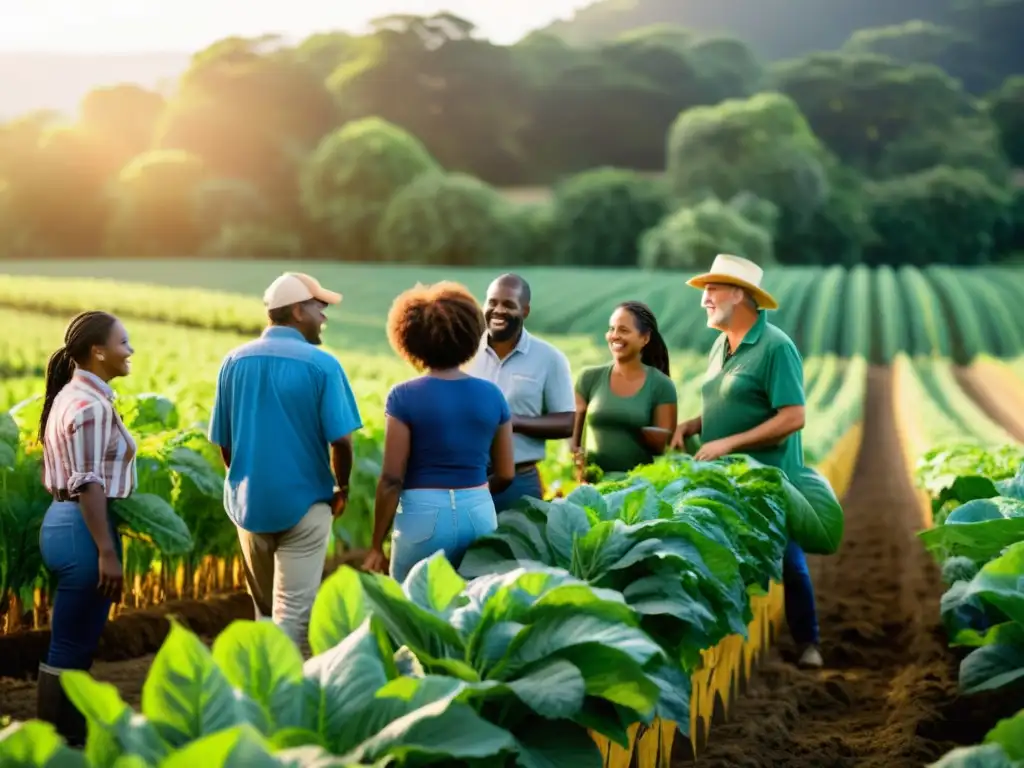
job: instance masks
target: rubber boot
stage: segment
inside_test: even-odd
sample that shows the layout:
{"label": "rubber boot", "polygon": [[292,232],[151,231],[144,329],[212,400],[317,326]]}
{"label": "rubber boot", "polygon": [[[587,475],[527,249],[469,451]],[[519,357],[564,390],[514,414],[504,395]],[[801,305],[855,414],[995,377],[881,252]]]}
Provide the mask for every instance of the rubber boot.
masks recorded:
{"label": "rubber boot", "polygon": [[51,723],[71,748],[84,748],[87,730],[85,718],[67,697],[60,682],[60,670],[40,663],[37,690],[37,715],[38,719]]}

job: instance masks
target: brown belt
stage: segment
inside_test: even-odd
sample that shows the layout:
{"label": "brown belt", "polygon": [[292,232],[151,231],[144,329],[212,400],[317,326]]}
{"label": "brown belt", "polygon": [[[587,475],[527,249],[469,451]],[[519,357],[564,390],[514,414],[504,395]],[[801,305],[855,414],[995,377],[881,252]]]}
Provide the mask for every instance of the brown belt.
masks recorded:
{"label": "brown belt", "polygon": [[69,502],[78,500],[78,496],[72,496],[67,489],[53,489],[52,495],[55,501],[60,502]]}
{"label": "brown belt", "polygon": [[534,460],[535,461],[528,461],[519,463],[515,465],[515,470],[516,474],[522,474],[530,471],[536,468],[538,461]]}

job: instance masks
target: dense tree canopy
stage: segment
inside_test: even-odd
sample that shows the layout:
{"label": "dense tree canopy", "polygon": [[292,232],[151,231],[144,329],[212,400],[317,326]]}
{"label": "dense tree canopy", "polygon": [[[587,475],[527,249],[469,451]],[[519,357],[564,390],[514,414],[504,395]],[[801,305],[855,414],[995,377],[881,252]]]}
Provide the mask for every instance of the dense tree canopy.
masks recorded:
{"label": "dense tree canopy", "polygon": [[[0,124],[0,257],[200,255],[442,263],[626,265],[687,269],[713,252],[730,249],[781,263],[965,263],[999,259],[1023,245],[1024,215],[1013,169],[1024,164],[1024,50],[1015,31],[1024,26],[1024,0],[866,0],[830,8],[826,19],[817,0],[780,0],[769,25],[757,0],[637,0],[629,4],[600,0],[573,19],[503,47],[480,38],[471,22],[449,14],[384,16],[364,36],[327,31],[290,46],[274,36],[223,39],[197,53],[175,87],[163,95],[134,85],[112,83],[89,92],[72,120],[41,111]],[[549,187],[549,195],[504,195],[503,186]]]}

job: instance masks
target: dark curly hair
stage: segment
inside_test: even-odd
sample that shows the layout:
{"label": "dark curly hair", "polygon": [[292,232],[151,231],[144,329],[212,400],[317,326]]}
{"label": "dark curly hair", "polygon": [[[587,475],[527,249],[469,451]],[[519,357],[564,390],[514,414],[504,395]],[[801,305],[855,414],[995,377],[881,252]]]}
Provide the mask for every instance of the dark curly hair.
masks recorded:
{"label": "dark curly hair", "polygon": [[476,354],[486,329],[483,313],[477,301],[466,287],[456,282],[444,281],[428,286],[419,284],[399,295],[392,304],[387,321],[387,332],[390,343],[397,353],[419,370],[456,368],[464,364]]}
{"label": "dark curly hair", "polygon": [[632,315],[640,333],[649,334],[649,341],[642,351],[641,360],[644,364],[657,369],[666,375],[670,377],[670,369],[669,354],[666,343],[660,333],[654,312],[646,304],[636,301],[627,301],[619,304],[618,308],[626,309]]}

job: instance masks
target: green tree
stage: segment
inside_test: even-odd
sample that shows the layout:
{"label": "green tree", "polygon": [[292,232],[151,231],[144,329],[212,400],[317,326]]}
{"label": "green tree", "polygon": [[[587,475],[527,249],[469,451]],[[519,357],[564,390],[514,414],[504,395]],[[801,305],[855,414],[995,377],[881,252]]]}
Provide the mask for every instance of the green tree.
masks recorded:
{"label": "green tree", "polygon": [[552,259],[555,264],[597,266],[635,266],[638,261],[639,239],[644,232],[657,224],[668,212],[671,200],[667,187],[661,179],[647,177],[630,171],[611,168],[598,168],[569,178],[555,187],[553,202]]}
{"label": "green tree", "polygon": [[287,221],[297,220],[297,170],[302,159],[337,122],[337,109],[330,94],[311,68],[295,60],[291,51],[280,48],[275,38],[255,39],[228,38],[194,55],[190,69],[182,76],[178,92],[158,124],[155,147],[166,149],[181,149],[202,158],[212,175],[250,181],[266,196],[278,217]]}
{"label": "green tree", "polygon": [[740,255],[751,259],[763,267],[774,261],[772,237],[768,229],[747,219],[736,205],[731,205],[714,198],[707,198],[694,206],[681,208],[644,234],[641,241],[639,263],[645,269],[697,270],[711,263],[716,254],[724,252]]}
{"label": "green tree", "polygon": [[957,82],[936,67],[904,64],[877,55],[856,55],[829,52],[816,54],[777,65],[772,72],[776,86],[796,103],[821,141],[845,163],[865,172],[873,173],[890,144],[933,130],[945,130],[958,116],[972,113],[970,100]]}
{"label": "green tree", "polygon": [[380,222],[377,234],[377,250],[383,260],[404,263],[439,264],[461,266],[484,265],[508,265],[519,253],[518,235],[513,229],[509,209],[511,205],[499,192],[480,180],[463,174],[435,172],[421,175],[395,194],[388,205]]}
{"label": "green tree", "polygon": [[323,229],[327,246],[344,260],[376,260],[375,239],[379,221],[393,195],[423,173],[440,172],[440,167],[419,140],[401,129],[378,118],[368,118],[348,123],[325,137],[306,160],[302,168],[300,182],[302,205],[310,219]]}
{"label": "green tree", "polygon": [[91,136],[93,141],[109,156],[109,175],[113,177],[131,158],[153,147],[156,127],[166,106],[165,99],[158,93],[130,84],[95,88],[87,93],[81,101],[77,126],[79,130]]}
{"label": "green tree", "polygon": [[749,192],[773,204],[796,221],[806,221],[826,202],[829,193],[825,168],[825,153],[793,101],[778,93],[763,93],[746,100],[730,100],[716,106],[695,108],[681,113],[669,132],[667,177],[675,195],[689,202],[696,202],[709,195],[728,200],[742,192]]}
{"label": "green tree", "polygon": [[996,124],[986,115],[980,114],[976,116],[960,118],[939,128],[926,128],[920,132],[903,137],[887,145],[884,149],[876,169],[879,177],[891,177],[913,173],[942,165],[954,168],[976,169],[998,184],[1008,183],[1010,168]]}
{"label": "green tree", "polygon": [[843,46],[843,52],[860,55],[871,54],[887,57],[904,64],[934,65],[962,82],[967,90],[976,93],[984,92],[993,85],[993,73],[987,69],[980,55],[981,47],[970,33],[947,26],[919,20],[912,20],[900,24],[856,30]]}
{"label": "green tree", "polygon": [[374,20],[375,31],[356,59],[343,64],[328,78],[328,86],[338,102],[344,121],[377,116],[414,134],[447,170],[470,171],[493,184],[520,181],[523,160],[516,139],[517,128],[523,121],[524,79],[510,50],[473,37],[475,33],[472,23],[451,14],[443,13],[432,16],[396,15]]}
{"label": "green tree", "polygon": [[980,171],[937,167],[916,174],[875,183],[870,186],[871,219],[879,239],[866,253],[866,261],[871,264],[909,264],[920,266],[934,263],[972,265],[986,263],[993,258],[999,230],[1010,208],[1011,198],[1008,190],[994,185]]}
{"label": "green tree", "polygon": [[1024,75],[1018,75],[1009,78],[989,97],[987,109],[998,130],[1002,146],[1010,161],[1017,167],[1024,167]]}
{"label": "green tree", "polygon": [[739,39],[727,37],[711,37],[696,40],[688,47],[687,54],[699,78],[704,96],[703,104],[715,104],[724,100],[751,96],[759,90],[764,76],[763,68],[748,45]]}
{"label": "green tree", "polygon": [[107,235],[107,249],[112,255],[140,257],[169,256],[187,256],[196,253],[201,241],[201,233],[195,219],[194,201],[197,188],[207,177],[207,170],[201,158],[181,150],[156,150],[142,154],[129,163],[118,176],[114,189],[115,207]]}

